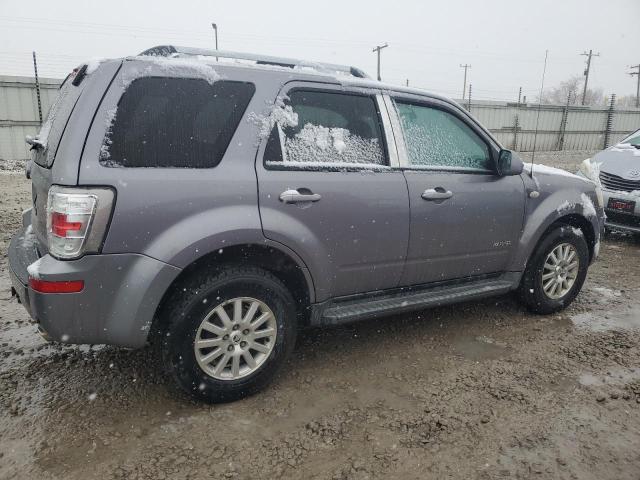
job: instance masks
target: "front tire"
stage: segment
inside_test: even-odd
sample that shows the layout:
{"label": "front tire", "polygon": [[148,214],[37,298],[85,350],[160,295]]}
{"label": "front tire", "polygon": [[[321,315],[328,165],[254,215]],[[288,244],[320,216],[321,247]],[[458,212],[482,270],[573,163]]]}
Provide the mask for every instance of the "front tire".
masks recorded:
{"label": "front tire", "polygon": [[205,271],[196,275],[174,291],[162,317],[161,344],[163,363],[181,388],[195,398],[212,403],[233,401],[256,393],[269,383],[294,347],[296,335],[296,321],[295,302],[284,284],[273,275],[261,269],[240,267],[210,273]]}
{"label": "front tire", "polygon": [[571,304],[580,291],[586,278],[589,262],[589,250],[582,231],[568,225],[561,225],[547,233],[536,248],[526,267],[518,292],[521,300],[533,313],[548,314],[562,310]]}

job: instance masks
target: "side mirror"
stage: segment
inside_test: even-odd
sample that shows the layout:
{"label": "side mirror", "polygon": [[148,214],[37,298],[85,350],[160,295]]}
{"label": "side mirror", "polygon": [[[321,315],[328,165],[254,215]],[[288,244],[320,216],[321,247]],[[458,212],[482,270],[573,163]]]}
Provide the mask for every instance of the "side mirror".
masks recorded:
{"label": "side mirror", "polygon": [[497,173],[501,176],[509,176],[520,175],[523,171],[524,165],[518,154],[512,151],[503,149],[499,154],[497,164]]}

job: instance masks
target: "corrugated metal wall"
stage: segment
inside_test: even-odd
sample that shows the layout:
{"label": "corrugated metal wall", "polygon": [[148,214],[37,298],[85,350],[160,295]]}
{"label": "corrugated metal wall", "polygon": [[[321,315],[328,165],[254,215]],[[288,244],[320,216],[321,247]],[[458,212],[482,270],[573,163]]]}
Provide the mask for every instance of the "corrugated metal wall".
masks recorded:
{"label": "corrugated metal wall", "polygon": [[[26,135],[35,135],[39,129],[39,118],[35,82],[33,78],[28,77],[0,76],[0,162],[11,164],[30,158],[28,146],[24,140]],[[50,106],[55,98],[61,80],[53,79],[40,79],[42,113],[45,119]]]}
{"label": "corrugated metal wall", "polygon": [[[536,137],[536,150],[598,150],[604,147],[605,133],[609,109],[600,107],[591,107],[543,105],[540,109],[537,139],[535,133],[539,106],[530,104],[525,105],[499,102],[472,102],[469,112],[494,134],[505,147],[521,151],[531,151]],[[628,109],[622,110],[614,109],[612,117],[612,124],[609,143],[613,144],[630,133],[640,128],[640,109]],[[468,103],[463,102],[464,107],[469,109]]]}
{"label": "corrugated metal wall", "polygon": [[[571,106],[565,111],[565,106],[541,106],[536,145],[536,150],[557,150],[561,148],[567,150],[595,150],[603,148],[608,114],[609,109]],[[35,135],[39,128],[35,83],[33,78],[0,76],[0,166],[26,160],[30,157],[28,147],[24,141],[25,135]],[[480,122],[492,132],[505,147],[523,151],[532,151],[534,143],[538,105],[526,105],[502,102],[471,101],[470,111]],[[640,128],[640,109],[614,110],[609,143],[614,143],[629,133]],[[43,117],[45,117],[55,97],[61,80],[53,79],[41,79],[41,97]],[[564,133],[561,127],[566,114]],[[467,108],[468,102],[460,102]]]}

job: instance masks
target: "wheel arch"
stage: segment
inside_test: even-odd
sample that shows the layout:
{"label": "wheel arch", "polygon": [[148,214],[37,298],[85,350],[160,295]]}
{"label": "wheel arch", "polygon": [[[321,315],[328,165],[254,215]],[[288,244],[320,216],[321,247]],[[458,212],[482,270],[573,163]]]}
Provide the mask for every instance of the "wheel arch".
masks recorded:
{"label": "wheel arch", "polygon": [[315,292],[313,280],[309,271],[306,266],[296,254],[285,247],[272,242],[261,244],[237,244],[212,251],[198,258],[185,267],[166,290],[156,309],[153,322],[152,333],[161,330],[160,320],[162,311],[170,300],[173,293],[180,288],[192,275],[204,269],[222,270],[228,267],[243,264],[261,268],[269,272],[279,279],[290,291],[296,302],[296,310],[300,323],[307,324],[308,306],[315,301]]}
{"label": "wheel arch", "polygon": [[595,230],[592,223],[587,218],[579,214],[575,213],[573,214],[565,215],[552,222],[539,239],[538,243],[552,230],[563,225],[570,226],[579,230],[583,233],[585,239],[589,250],[589,261],[593,260],[596,247],[597,239]]}

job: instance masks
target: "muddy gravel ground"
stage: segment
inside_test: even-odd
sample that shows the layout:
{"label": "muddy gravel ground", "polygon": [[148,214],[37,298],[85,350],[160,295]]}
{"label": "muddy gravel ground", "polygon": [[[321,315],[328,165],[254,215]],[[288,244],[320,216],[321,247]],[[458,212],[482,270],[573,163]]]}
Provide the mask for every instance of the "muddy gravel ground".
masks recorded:
{"label": "muddy gravel ground", "polygon": [[[405,479],[480,478],[640,479],[640,241],[614,233],[602,245],[601,258],[591,269],[583,291],[567,311],[551,316],[530,315],[510,296],[329,329],[303,331],[290,362],[271,388],[251,398],[231,404],[212,406],[195,403],[177,392],[159,372],[151,350],[129,351],[108,347],[50,345],[41,340],[22,307],[10,296],[6,251],[11,234],[20,226],[20,212],[30,204],[30,185],[23,175],[0,173],[0,478],[57,479],[170,479],[231,478],[334,479],[401,478]],[[583,156],[540,155],[536,160],[573,170]]]}

